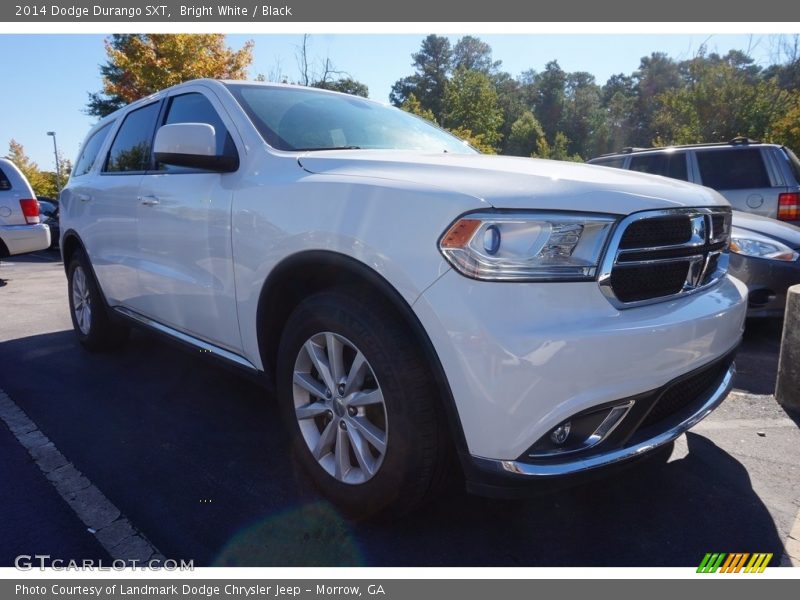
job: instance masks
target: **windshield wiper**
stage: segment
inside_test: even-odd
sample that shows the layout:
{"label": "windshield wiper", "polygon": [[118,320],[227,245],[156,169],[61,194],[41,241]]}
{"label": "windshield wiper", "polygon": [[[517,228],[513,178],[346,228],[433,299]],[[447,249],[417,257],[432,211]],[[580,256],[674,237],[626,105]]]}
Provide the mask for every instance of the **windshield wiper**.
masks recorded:
{"label": "windshield wiper", "polygon": [[350,150],[361,149],[361,146],[350,145],[348,146],[342,146],[320,147],[298,148],[294,148],[294,151],[317,151],[340,150]]}

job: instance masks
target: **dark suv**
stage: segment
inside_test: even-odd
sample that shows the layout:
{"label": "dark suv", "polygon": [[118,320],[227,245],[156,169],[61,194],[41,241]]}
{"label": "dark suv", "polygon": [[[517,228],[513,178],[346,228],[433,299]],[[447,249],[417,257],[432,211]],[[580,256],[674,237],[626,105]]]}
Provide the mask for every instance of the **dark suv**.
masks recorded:
{"label": "dark suv", "polygon": [[727,143],[702,144],[649,149],[627,148],[618,153],[607,154],[589,161],[588,163],[665,176],[707,186],[721,193],[735,209],[785,221],[800,223],[800,159],[786,146],[756,142],[745,138],[736,138]]}

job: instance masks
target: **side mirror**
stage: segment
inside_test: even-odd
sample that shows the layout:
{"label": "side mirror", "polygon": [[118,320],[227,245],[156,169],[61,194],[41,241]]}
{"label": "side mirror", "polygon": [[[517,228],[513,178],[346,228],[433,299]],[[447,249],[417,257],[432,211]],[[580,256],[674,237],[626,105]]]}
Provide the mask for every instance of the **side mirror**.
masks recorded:
{"label": "side mirror", "polygon": [[216,133],[213,126],[203,123],[177,123],[161,126],[156,134],[154,142],[154,154],[156,161],[170,165],[209,170],[219,172],[231,172],[237,170],[239,165],[238,156],[226,154],[216,155]]}

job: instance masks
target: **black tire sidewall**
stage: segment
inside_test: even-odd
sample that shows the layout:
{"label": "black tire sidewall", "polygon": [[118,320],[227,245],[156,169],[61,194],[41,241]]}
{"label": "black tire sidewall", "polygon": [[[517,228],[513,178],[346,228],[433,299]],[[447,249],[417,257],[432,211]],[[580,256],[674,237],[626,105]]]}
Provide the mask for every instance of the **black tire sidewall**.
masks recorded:
{"label": "black tire sidewall", "polygon": [[[79,340],[82,344],[91,343],[95,331],[96,305],[97,299],[95,290],[91,283],[93,283],[92,273],[88,270],[87,262],[82,252],[79,251],[75,253],[70,261],[67,273],[68,283],[68,298],[71,318],[74,330]],[[83,271],[89,293],[91,308],[92,312],[89,330],[88,334],[84,334],[81,330],[76,317],[73,296],[73,286],[74,274],[79,266]]]}
{"label": "black tire sidewall", "polygon": [[[403,512],[402,502],[413,504],[415,497],[423,495],[428,469],[423,451],[426,444],[430,445],[432,423],[420,421],[419,402],[431,402],[430,398],[420,398],[429,382],[421,380],[419,367],[413,365],[411,376],[414,380],[410,385],[403,367],[418,361],[409,336],[397,321],[387,317],[386,311],[370,309],[368,304],[347,294],[331,292],[316,295],[301,303],[287,322],[280,345],[277,363],[277,392],[282,415],[291,434],[298,459],[315,483],[325,495],[352,517],[368,517],[375,514]],[[311,336],[323,332],[333,332],[350,340],[364,355],[372,367],[383,393],[388,427],[387,448],[379,471],[365,483],[354,485],[338,481],[319,465],[305,442],[295,415],[292,380],[295,360],[303,345]]]}

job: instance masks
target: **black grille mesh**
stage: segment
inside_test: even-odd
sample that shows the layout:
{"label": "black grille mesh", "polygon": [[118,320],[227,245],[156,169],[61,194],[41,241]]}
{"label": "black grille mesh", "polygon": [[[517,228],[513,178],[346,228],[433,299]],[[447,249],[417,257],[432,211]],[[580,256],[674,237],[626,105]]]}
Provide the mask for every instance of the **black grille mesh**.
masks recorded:
{"label": "black grille mesh", "polygon": [[630,266],[617,266],[611,273],[611,285],[617,298],[622,302],[633,302],[680,293],[686,280],[689,266],[689,261],[682,261],[652,265]]}
{"label": "black grille mesh", "polygon": [[677,217],[664,217],[645,219],[632,223],[626,230],[620,242],[620,249],[626,249],[683,244],[691,240],[692,232],[690,219],[684,216]]}
{"label": "black grille mesh", "polygon": [[643,429],[653,425],[677,413],[684,408],[696,401],[705,400],[717,387],[730,366],[732,360],[725,360],[710,366],[671,386],[662,394],[638,428]]}

